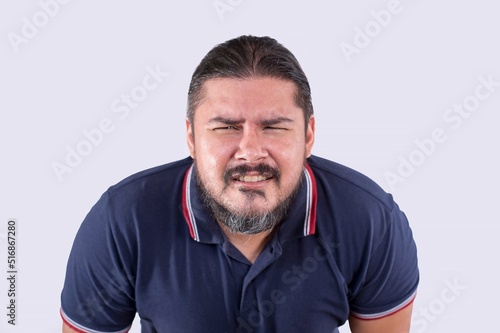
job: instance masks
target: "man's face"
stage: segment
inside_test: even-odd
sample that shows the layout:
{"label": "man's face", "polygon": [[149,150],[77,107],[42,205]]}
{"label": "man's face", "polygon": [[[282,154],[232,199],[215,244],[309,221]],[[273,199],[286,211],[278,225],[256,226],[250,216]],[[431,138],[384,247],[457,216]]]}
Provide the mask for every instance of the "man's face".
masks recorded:
{"label": "man's face", "polygon": [[230,78],[212,79],[205,82],[203,88],[203,98],[195,113],[193,124],[187,120],[187,139],[191,156],[195,161],[199,180],[210,197],[233,214],[256,215],[269,213],[291,196],[300,181],[305,160],[310,155],[314,140],[314,118],[311,118],[306,129],[303,111],[293,102],[296,88],[293,82],[267,77],[259,78],[237,79]]}

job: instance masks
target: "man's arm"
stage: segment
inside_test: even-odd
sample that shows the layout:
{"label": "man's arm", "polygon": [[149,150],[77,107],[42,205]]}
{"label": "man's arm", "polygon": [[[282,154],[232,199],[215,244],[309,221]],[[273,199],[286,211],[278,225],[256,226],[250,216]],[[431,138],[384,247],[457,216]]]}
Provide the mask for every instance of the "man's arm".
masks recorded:
{"label": "man's arm", "polygon": [[65,323],[63,321],[62,332],[63,333],[78,333],[78,332],[74,330]]}
{"label": "man's arm", "polygon": [[349,323],[352,333],[378,333],[382,332],[387,333],[406,333],[410,332],[411,317],[413,305],[413,302],[403,309],[389,316],[378,319],[369,320],[365,320],[350,316]]}

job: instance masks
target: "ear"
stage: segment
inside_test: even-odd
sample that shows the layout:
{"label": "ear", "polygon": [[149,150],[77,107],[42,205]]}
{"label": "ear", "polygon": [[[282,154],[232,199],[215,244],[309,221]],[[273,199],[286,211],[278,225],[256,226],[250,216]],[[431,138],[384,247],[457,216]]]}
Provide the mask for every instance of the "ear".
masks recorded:
{"label": "ear", "polygon": [[187,144],[190,152],[190,156],[194,159],[195,159],[195,153],[194,134],[194,126],[186,117],[186,126]]}
{"label": "ear", "polygon": [[315,119],[312,115],[309,119],[308,125],[306,131],[306,143],[305,148],[306,146],[305,152],[306,158],[310,157],[314,143],[315,129]]}

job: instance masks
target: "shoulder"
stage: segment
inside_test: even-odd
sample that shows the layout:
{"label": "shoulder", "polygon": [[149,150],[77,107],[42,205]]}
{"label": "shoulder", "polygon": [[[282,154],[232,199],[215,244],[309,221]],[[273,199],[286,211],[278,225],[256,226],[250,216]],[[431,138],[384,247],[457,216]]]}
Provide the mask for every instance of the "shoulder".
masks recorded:
{"label": "shoulder", "polygon": [[405,218],[394,201],[392,195],[386,192],[370,178],[352,169],[332,161],[314,156],[308,159],[308,163],[312,170],[316,180],[317,188],[317,229],[319,238],[327,238],[331,241],[342,244],[339,249],[351,254],[357,254],[359,260],[366,255],[367,248],[375,247],[384,239],[387,232],[395,223],[406,222]]}
{"label": "shoulder", "polygon": [[186,172],[187,169],[192,165],[193,161],[189,156],[187,158],[151,168],[136,173],[126,178],[114,185],[110,187],[109,191],[114,192],[135,187],[140,186],[144,183],[157,181],[160,180],[167,182],[175,181]]}
{"label": "shoulder", "polygon": [[[416,268],[416,250],[408,220],[390,194],[386,192],[370,178],[350,168],[322,158],[312,156],[307,162],[313,171],[317,185],[317,237],[327,244],[335,244],[333,251],[335,262],[345,280],[349,286],[351,296],[358,294],[363,288],[367,281],[375,277],[382,278],[394,276],[398,278],[406,268],[408,272],[413,272],[415,279],[410,281],[413,285],[403,290],[401,298],[408,297],[407,290],[413,290],[414,280],[419,278]],[[394,271],[384,265],[395,262]],[[392,293],[388,289],[387,296]],[[384,269],[386,273],[381,274]],[[384,285],[383,280],[380,285]]]}
{"label": "shoulder", "polygon": [[135,234],[139,227],[146,230],[150,227],[163,227],[171,225],[163,222],[176,220],[182,217],[182,210],[181,203],[183,183],[186,172],[193,163],[191,157],[181,160],[144,170],[130,176],[110,187],[101,197],[88,214],[84,224],[91,228],[101,229],[106,227],[116,232],[126,234]]}
{"label": "shoulder", "polygon": [[141,171],[126,178],[109,188],[106,195],[115,200],[138,200],[142,198],[147,198],[156,197],[160,194],[170,193],[171,195],[181,190],[185,173],[193,163],[192,159],[190,157]]}
{"label": "shoulder", "polygon": [[383,209],[392,210],[395,206],[392,195],[386,192],[377,184],[371,179],[365,175],[344,165],[316,156],[311,156],[307,161],[313,172],[317,182],[319,200],[322,196],[328,199],[349,203],[349,206],[354,205],[359,205],[372,207],[377,206]]}
{"label": "shoulder", "polygon": [[[103,243],[108,242],[116,243],[117,248],[129,249],[125,251],[133,256],[138,246],[147,246],[158,243],[158,237],[169,235],[176,235],[182,232],[186,233],[185,223],[174,223],[183,220],[181,203],[183,179],[186,172],[192,164],[190,157],[182,160],[145,170],[132,175],[112,186],[106,191],[92,208],[81,225],[79,233],[84,241],[100,239]],[[159,243],[164,245],[165,241]]]}

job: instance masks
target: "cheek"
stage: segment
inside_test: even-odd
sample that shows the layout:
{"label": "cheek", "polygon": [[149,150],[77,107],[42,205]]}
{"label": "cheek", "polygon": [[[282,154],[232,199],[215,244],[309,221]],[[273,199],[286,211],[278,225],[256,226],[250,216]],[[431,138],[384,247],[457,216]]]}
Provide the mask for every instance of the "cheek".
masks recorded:
{"label": "cheek", "polygon": [[298,138],[294,138],[293,140],[285,140],[276,144],[274,147],[274,156],[280,161],[277,163],[281,163],[283,167],[289,169],[293,169],[296,164],[302,165],[305,158],[306,153],[306,149],[305,144],[302,137]]}
{"label": "cheek", "polygon": [[296,182],[298,178],[300,178],[303,168],[306,155],[306,148],[303,138],[298,138],[295,140],[289,140],[276,147],[273,156],[281,171],[283,181],[287,184],[291,186],[291,184]]}
{"label": "cheek", "polygon": [[224,171],[231,156],[231,148],[229,144],[221,142],[214,140],[199,140],[197,143],[197,159],[201,163],[208,174],[216,174]]}

